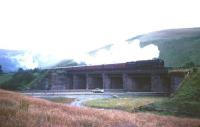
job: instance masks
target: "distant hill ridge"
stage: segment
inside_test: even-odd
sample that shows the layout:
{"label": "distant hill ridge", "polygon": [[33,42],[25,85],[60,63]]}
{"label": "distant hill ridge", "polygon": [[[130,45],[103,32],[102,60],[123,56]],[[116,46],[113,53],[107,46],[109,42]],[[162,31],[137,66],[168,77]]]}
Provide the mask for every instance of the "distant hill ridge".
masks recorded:
{"label": "distant hill ridge", "polygon": [[20,66],[18,61],[14,58],[16,56],[25,53],[22,51],[16,50],[12,50],[0,49],[0,64],[2,67],[3,71],[8,72],[12,71],[16,71]]}

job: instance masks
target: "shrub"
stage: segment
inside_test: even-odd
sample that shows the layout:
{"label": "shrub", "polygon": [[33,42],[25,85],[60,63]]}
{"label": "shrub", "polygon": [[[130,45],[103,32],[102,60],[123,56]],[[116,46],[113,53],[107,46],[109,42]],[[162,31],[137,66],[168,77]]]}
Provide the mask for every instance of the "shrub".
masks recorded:
{"label": "shrub", "polygon": [[182,67],[186,68],[190,68],[195,67],[195,66],[194,62],[186,62],[188,63],[184,63],[186,64]]}

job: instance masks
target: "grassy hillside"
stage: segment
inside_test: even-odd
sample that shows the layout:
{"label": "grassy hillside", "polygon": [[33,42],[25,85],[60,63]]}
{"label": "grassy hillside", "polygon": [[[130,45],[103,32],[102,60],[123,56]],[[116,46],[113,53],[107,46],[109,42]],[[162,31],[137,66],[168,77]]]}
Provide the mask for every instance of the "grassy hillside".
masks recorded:
{"label": "grassy hillside", "polygon": [[11,79],[13,74],[11,73],[7,73],[9,74],[0,74],[0,84],[1,84]]}
{"label": "grassy hillside", "polygon": [[6,89],[9,90],[25,90],[35,87],[33,86],[35,81],[36,81],[40,78],[42,78],[42,75],[45,73],[39,70],[27,70],[25,71],[19,71],[15,73],[1,74],[0,77],[0,88]]}
{"label": "grassy hillside", "polygon": [[173,98],[172,99],[173,101],[177,101],[184,102],[182,101],[193,102],[200,102],[200,71],[196,71],[198,72],[192,72],[186,77],[182,83],[181,87],[178,90],[175,94]]}
{"label": "grassy hillside", "polygon": [[200,119],[180,118],[169,116],[161,116],[153,114],[145,113],[129,113],[120,111],[110,110],[103,110],[88,108],[81,108],[69,106],[62,104],[55,103],[45,100],[24,96],[18,93],[5,91],[0,89],[0,126],[3,127],[137,127],[180,127],[188,127],[188,125],[194,127],[198,127],[200,124]]}
{"label": "grassy hillside", "polygon": [[189,62],[193,62],[197,65],[200,65],[200,28],[187,28],[183,29],[178,29],[164,30],[150,33],[142,35],[132,38],[128,40],[130,42],[135,39],[139,39],[141,41],[141,45],[142,47],[147,45],[149,44],[153,44],[157,45],[160,51],[160,56],[158,57],[164,60],[165,60],[165,64],[168,66],[172,67],[183,66],[187,63]]}
{"label": "grassy hillside", "polygon": [[184,80],[181,85],[181,86],[174,95],[173,97],[168,100],[158,103],[154,103],[140,108],[140,110],[151,111],[161,112],[167,114],[171,114],[185,116],[199,117],[200,119],[200,73],[199,71],[197,72],[191,72]]}

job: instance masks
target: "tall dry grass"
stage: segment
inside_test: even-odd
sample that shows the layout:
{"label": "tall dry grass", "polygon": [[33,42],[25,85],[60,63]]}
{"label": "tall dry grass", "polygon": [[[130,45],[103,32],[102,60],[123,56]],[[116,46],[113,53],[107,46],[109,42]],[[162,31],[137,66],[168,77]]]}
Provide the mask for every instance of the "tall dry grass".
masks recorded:
{"label": "tall dry grass", "polygon": [[54,103],[49,101],[31,97],[24,96],[18,93],[0,90],[0,127],[200,127],[200,119],[181,118],[170,116],[161,116],[153,114],[147,113],[129,113],[121,111],[111,110],[104,110],[88,108],[81,108],[69,106],[62,104]]}

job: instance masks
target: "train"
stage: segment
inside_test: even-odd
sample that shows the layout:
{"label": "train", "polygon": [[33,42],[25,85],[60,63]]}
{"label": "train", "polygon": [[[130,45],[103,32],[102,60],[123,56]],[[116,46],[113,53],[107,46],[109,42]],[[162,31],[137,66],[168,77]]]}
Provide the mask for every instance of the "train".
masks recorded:
{"label": "train", "polygon": [[103,70],[112,70],[119,69],[117,70],[136,69],[134,70],[140,69],[144,70],[149,69],[157,69],[161,68],[160,69],[164,68],[164,61],[161,59],[155,59],[151,60],[145,60],[130,62],[123,63],[111,64],[94,65],[88,66],[79,66],[69,67],[65,67],[53,68],[56,69],[63,69],[67,71],[91,71],[96,70],[94,71]]}

